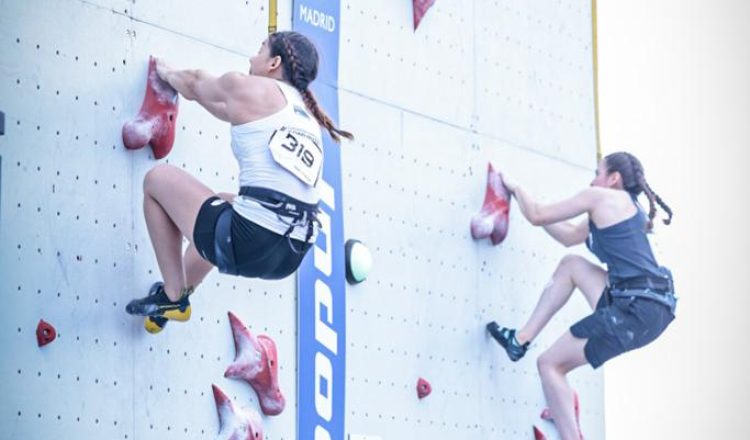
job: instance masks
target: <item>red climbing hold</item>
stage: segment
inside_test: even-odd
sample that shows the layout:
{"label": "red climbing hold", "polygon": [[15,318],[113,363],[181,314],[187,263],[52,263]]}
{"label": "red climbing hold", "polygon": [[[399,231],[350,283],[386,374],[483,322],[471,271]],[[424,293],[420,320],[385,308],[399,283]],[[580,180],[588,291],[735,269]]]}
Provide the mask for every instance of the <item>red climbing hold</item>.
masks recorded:
{"label": "red climbing hold", "polygon": [[285,401],[278,384],[278,372],[277,353],[275,343],[268,336],[260,335],[256,338],[249,330],[232,312],[228,312],[235,343],[236,355],[235,360],[226,370],[224,376],[228,378],[235,378],[247,381],[257,393],[262,411],[266,415],[279,415],[285,407]]}
{"label": "red climbing hold", "polygon": [[[574,391],[574,407],[575,417],[580,439],[583,440],[583,435],[581,431],[580,424],[580,407],[578,394]],[[554,422],[550,412],[549,408],[544,408],[540,415],[542,419]]]}
{"label": "red climbing hold", "polygon": [[214,397],[220,424],[220,430],[218,438],[234,440],[259,440],[263,439],[262,425],[260,417],[255,411],[249,410],[240,410],[236,409],[233,403],[225,393],[217,385],[212,385]]}
{"label": "red climbing hold", "polygon": [[416,31],[423,17],[426,13],[429,8],[435,3],[435,0],[413,0],[413,16],[414,30]]}
{"label": "red climbing hold", "polygon": [[473,217],[471,221],[471,234],[474,239],[480,239],[489,236],[494,246],[500,243],[506,238],[508,230],[508,218],[510,206],[510,195],[506,187],[504,186],[501,174],[495,171],[491,163],[488,163],[488,170],[486,190],[484,201],[480,212]]}
{"label": "red climbing hold", "polygon": [[50,324],[45,321],[40,319],[36,330],[36,334],[39,348],[50,343],[56,338],[56,331],[54,327]]}
{"label": "red climbing hold", "polygon": [[422,378],[419,378],[417,382],[417,394],[420,399],[421,399],[427,396],[431,393],[431,387],[430,383],[426,380]]}
{"label": "red climbing hold", "polygon": [[546,436],[541,432],[543,431],[539,430],[536,426],[533,426],[533,429],[535,440],[546,440]]}
{"label": "red climbing hold", "polygon": [[128,121],[123,125],[122,134],[124,146],[129,149],[139,149],[150,143],[156,159],[160,159],[166,156],[172,148],[175,136],[175,128],[178,111],[178,93],[167,83],[159,78],[156,71],[156,60],[150,56],[145,97],[139,113],[134,120]]}

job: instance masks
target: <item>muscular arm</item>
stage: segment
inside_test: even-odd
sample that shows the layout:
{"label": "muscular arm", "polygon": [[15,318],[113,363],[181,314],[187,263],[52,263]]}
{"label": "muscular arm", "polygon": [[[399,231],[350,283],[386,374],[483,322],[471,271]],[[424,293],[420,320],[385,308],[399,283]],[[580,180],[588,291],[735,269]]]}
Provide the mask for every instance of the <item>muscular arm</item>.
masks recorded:
{"label": "muscular arm", "polygon": [[227,122],[233,122],[232,108],[245,76],[239,73],[228,73],[217,78],[202,70],[167,70],[160,75],[186,99],[196,101],[216,117]]}
{"label": "muscular arm", "polygon": [[[603,195],[601,188],[591,187],[587,188],[570,198],[559,202],[548,204],[543,204],[538,202],[524,189],[518,185],[512,188],[513,194],[517,200],[520,209],[525,218],[531,223],[536,226],[547,226],[564,221],[585,213],[590,213]],[[554,228],[558,232],[562,227]]]}
{"label": "muscular arm", "polygon": [[557,241],[567,247],[570,247],[584,242],[589,235],[588,219],[585,219],[577,224],[571,221],[564,221],[543,226],[546,232]]}

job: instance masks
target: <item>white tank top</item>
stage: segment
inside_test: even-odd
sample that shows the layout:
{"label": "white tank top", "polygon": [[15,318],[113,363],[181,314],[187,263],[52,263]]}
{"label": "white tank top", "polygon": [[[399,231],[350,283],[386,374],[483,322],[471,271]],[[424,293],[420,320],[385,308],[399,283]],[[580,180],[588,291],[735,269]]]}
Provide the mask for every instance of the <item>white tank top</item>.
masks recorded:
{"label": "white tank top", "polygon": [[[321,147],[322,143],[320,127],[317,121],[307,109],[299,92],[291,86],[281,81],[276,81],[287,102],[284,108],[277,112],[261,119],[231,127],[231,146],[240,168],[239,180],[240,186],[251,186],[272,189],[305,203],[312,204],[318,203],[319,196],[316,188],[305,183],[275,161],[269,148],[269,141],[274,131],[283,127],[291,127],[304,130],[314,135]],[[237,213],[251,221],[273,232],[284,234],[289,226],[288,221],[249,198],[237,195],[232,207]],[[307,226],[298,226],[292,232],[290,237],[304,241],[307,231]]]}

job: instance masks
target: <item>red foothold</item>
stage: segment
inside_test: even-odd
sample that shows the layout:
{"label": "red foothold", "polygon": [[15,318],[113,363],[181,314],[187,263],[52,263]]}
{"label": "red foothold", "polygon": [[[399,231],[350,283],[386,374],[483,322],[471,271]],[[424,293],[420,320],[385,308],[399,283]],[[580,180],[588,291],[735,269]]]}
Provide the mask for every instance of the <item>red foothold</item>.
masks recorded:
{"label": "red foothold", "polygon": [[533,426],[533,429],[535,440],[546,440],[546,436],[535,426]]}
{"label": "red foothold", "polygon": [[276,346],[272,339],[264,335],[254,336],[246,326],[232,312],[228,312],[235,343],[236,354],[234,362],[226,369],[224,376],[228,378],[234,378],[243,380],[249,383],[257,393],[262,411],[265,415],[279,415],[285,408],[285,399],[280,389],[278,379],[278,363]]}
{"label": "red foothold", "polygon": [[156,61],[155,57],[150,57],[147,77],[145,97],[140,110],[135,119],[126,122],[123,126],[122,132],[123,142],[127,149],[139,149],[150,143],[156,159],[161,159],[169,153],[174,143],[176,120],[178,112],[178,94],[169,84],[159,78],[156,69]]}
{"label": "red foothold", "polygon": [[430,383],[426,380],[422,378],[419,378],[417,382],[417,394],[420,399],[421,399],[427,396],[431,393],[431,387]]}
{"label": "red foothold", "polygon": [[56,338],[56,331],[54,327],[50,324],[45,321],[40,319],[36,330],[36,334],[39,348],[50,343]]}
{"label": "red foothold", "polygon": [[510,206],[510,195],[503,182],[501,174],[495,171],[491,163],[488,163],[488,167],[486,191],[484,201],[480,212],[473,216],[471,223],[471,235],[475,240],[487,237],[489,236],[492,243],[496,245],[502,242],[506,237],[508,230],[508,218]]}
{"label": "red foothold", "polygon": [[414,30],[416,31],[423,17],[426,13],[429,8],[435,3],[435,0],[413,0],[413,20]]}
{"label": "red foothold", "polygon": [[258,440],[263,439],[262,424],[260,416],[254,411],[237,408],[226,394],[217,385],[212,385],[213,392],[219,418],[220,428],[219,438],[223,439],[240,440]]}

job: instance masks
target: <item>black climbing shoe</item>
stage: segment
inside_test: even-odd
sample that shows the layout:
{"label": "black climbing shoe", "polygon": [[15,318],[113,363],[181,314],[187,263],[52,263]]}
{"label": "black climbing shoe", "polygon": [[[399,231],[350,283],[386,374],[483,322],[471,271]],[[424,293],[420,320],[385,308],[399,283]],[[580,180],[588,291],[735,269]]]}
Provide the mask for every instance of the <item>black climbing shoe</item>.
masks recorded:
{"label": "black climbing shoe", "polygon": [[515,335],[516,330],[503,327],[501,328],[496,322],[492,321],[485,326],[491,335],[505,350],[511,361],[517,361],[523,357],[528,349],[530,343],[528,342],[522,345],[520,344]]}
{"label": "black climbing shoe", "polygon": [[[159,316],[147,316],[144,321],[144,327],[146,331],[152,334],[156,334],[162,331],[168,322],[167,318]],[[150,296],[156,294],[159,288],[163,288],[163,283],[159,281],[153,284],[150,289],[148,295]]]}
{"label": "black climbing shoe", "polygon": [[[159,282],[152,285],[148,295],[144,298],[132,300],[126,307],[127,313],[135,315],[160,318],[181,321],[185,321],[189,320],[191,313],[191,308],[189,300],[189,294],[192,290],[185,292],[177,302],[172,302],[167,296],[163,288],[163,283]],[[145,322],[146,328],[150,331],[148,322]]]}

